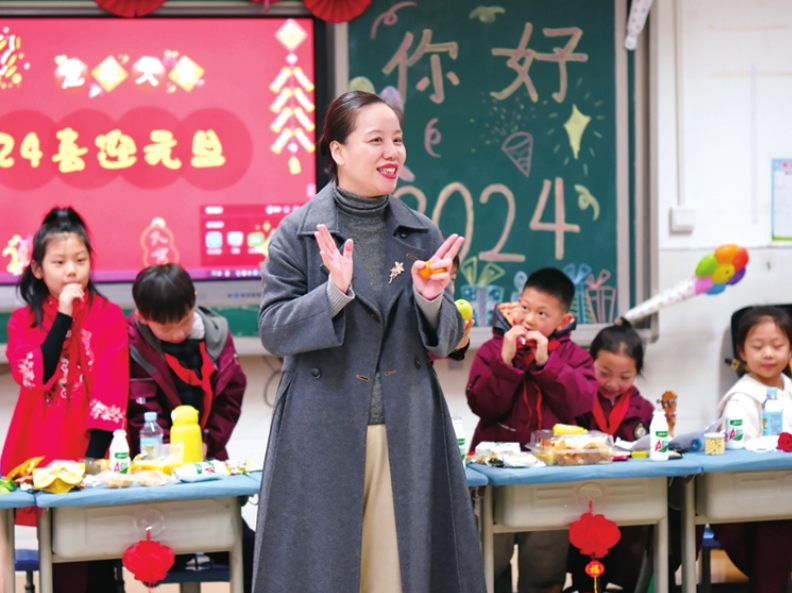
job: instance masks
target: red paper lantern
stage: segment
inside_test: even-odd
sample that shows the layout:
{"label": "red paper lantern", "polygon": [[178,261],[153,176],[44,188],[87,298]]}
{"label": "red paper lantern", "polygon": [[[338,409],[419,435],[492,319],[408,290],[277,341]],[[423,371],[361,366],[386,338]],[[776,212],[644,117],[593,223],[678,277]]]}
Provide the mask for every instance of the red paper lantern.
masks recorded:
{"label": "red paper lantern", "polygon": [[594,561],[588,563],[585,568],[585,571],[587,575],[595,579],[599,578],[605,571],[604,565],[598,561],[594,560]]}
{"label": "red paper lantern", "polygon": [[146,540],[141,541],[127,549],[122,558],[123,565],[133,574],[135,579],[151,586],[164,579],[168,571],[173,565],[175,561],[175,554],[171,548],[151,539],[150,530],[147,530]]}
{"label": "red paper lantern", "polygon": [[164,4],[165,0],[94,0],[98,5],[105,10],[117,16],[130,18],[144,16],[152,12]]}
{"label": "red paper lantern", "polygon": [[591,510],[593,505],[589,502],[589,510],[570,526],[569,535],[570,543],[580,549],[581,554],[590,556],[594,559],[604,557],[608,552],[620,539],[620,531],[617,525],[600,514],[594,515]]}
{"label": "red paper lantern", "polygon": [[327,22],[336,23],[346,22],[354,19],[363,14],[370,4],[372,0],[303,0],[305,7],[315,16]]}
{"label": "red paper lantern", "polygon": [[783,432],[779,435],[778,444],[778,449],[785,452],[792,452],[792,434],[787,432]]}

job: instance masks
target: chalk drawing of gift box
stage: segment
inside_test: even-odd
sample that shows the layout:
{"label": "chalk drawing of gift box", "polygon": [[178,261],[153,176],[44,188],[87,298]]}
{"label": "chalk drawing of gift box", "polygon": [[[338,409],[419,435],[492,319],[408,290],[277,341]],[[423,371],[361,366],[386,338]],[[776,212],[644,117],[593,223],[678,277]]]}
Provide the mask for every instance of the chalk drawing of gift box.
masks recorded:
{"label": "chalk drawing of gift box", "polygon": [[576,319],[578,324],[589,324],[594,323],[594,317],[592,308],[586,294],[587,286],[586,279],[593,271],[590,265],[582,262],[578,267],[574,263],[570,263],[563,268],[563,272],[568,276],[575,286],[575,294],[570,308],[570,312]]}
{"label": "chalk drawing of gift box", "polygon": [[505,271],[499,266],[491,262],[487,262],[479,276],[478,271],[478,257],[472,257],[463,262],[460,268],[461,273],[468,283],[460,288],[463,298],[471,302],[476,327],[486,327],[491,325],[493,312],[496,306],[503,300],[504,292],[503,288],[492,283],[504,275]]}
{"label": "chalk drawing of gift box", "polygon": [[587,285],[586,296],[593,314],[595,323],[613,323],[617,292],[615,287],[604,285],[611,277],[610,271],[603,269],[595,280],[594,274],[589,275],[586,280]]}

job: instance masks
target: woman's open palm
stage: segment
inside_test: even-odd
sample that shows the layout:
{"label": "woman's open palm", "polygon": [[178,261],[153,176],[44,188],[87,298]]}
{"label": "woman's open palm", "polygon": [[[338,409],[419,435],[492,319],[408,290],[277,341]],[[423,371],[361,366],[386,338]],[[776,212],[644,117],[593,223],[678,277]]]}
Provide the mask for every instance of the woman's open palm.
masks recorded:
{"label": "woman's open palm", "polygon": [[325,225],[319,223],[315,236],[324,266],[328,269],[330,281],[344,294],[348,292],[353,276],[353,240],[348,238],[340,252],[333,237]]}

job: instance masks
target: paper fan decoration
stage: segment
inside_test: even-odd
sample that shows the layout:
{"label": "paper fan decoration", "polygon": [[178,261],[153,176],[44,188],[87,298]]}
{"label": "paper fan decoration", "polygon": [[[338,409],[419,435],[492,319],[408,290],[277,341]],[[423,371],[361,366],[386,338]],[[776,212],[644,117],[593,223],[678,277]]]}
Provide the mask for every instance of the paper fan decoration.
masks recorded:
{"label": "paper fan decoration", "polygon": [[315,16],[327,22],[336,23],[346,22],[354,19],[363,14],[370,4],[372,0],[304,0],[303,2],[306,8]]}
{"label": "paper fan decoration", "polygon": [[125,17],[142,17],[152,12],[164,4],[165,0],[95,0],[96,4],[105,10],[116,16]]}

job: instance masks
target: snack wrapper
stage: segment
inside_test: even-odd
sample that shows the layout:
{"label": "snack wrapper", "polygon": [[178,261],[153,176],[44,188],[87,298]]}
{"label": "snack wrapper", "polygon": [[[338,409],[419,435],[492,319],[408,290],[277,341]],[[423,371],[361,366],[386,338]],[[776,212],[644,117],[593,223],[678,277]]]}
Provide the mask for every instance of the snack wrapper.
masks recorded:
{"label": "snack wrapper", "polygon": [[173,475],[179,480],[183,482],[197,482],[221,479],[228,476],[228,470],[223,462],[217,461],[205,461],[203,462],[193,463],[187,464],[173,470]]}
{"label": "snack wrapper", "polygon": [[552,430],[537,430],[531,436],[531,442],[528,446],[535,456],[548,465],[580,465],[603,464],[611,463],[613,455],[613,436],[597,431],[590,431],[577,435],[554,436]]}
{"label": "snack wrapper", "polygon": [[85,474],[85,466],[83,463],[68,461],[54,461],[44,468],[37,468],[33,469],[33,485],[35,489],[50,492],[56,494],[62,494],[70,491],[81,483]]}
{"label": "snack wrapper", "polygon": [[12,469],[5,478],[7,480],[13,481],[18,484],[27,483],[32,483],[33,479],[32,474],[34,469],[43,461],[44,457],[34,457],[29,459]]}

